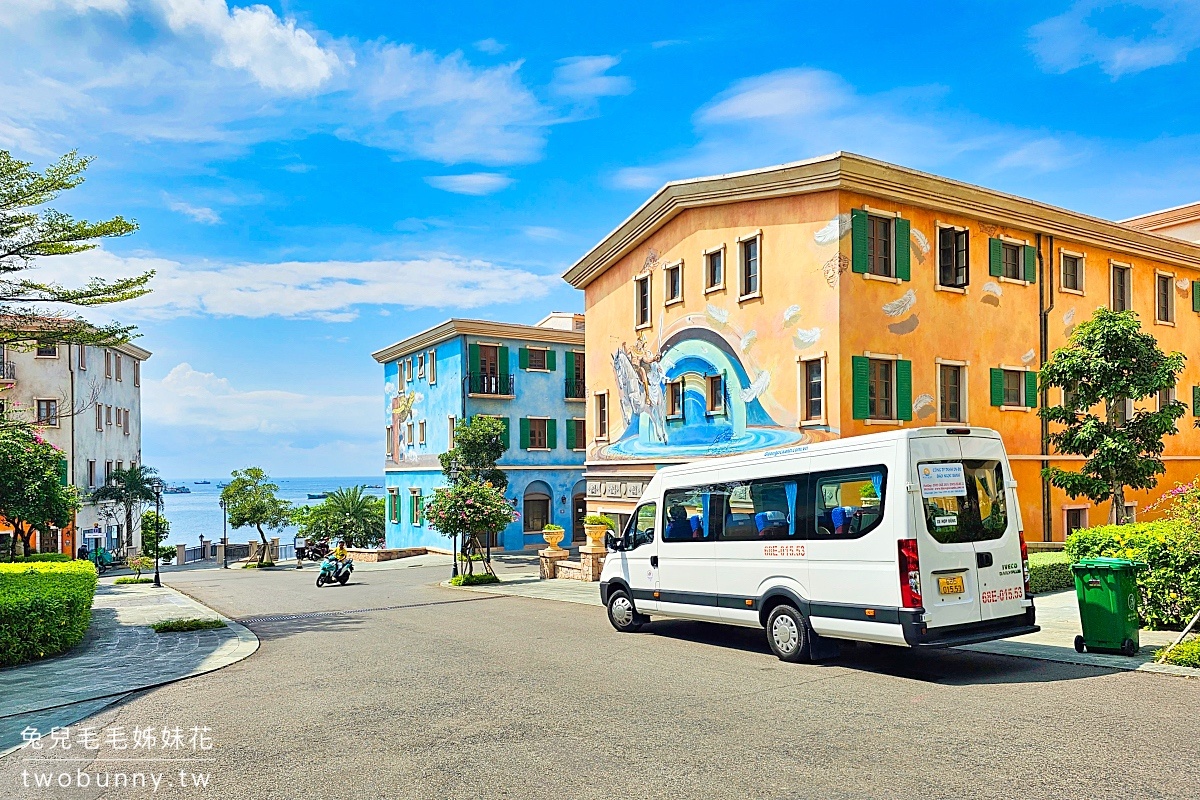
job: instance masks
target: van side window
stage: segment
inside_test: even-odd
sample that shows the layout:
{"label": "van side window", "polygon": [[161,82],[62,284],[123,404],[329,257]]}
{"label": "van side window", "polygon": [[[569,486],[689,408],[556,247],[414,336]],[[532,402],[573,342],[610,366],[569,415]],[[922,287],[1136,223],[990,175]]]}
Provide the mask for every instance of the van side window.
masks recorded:
{"label": "van side window", "polygon": [[721,528],[724,506],[720,494],[709,488],[692,488],[667,491],[664,497],[664,507],[666,511],[665,526],[662,538],[664,542],[693,541],[711,541]]}
{"label": "van side window", "polygon": [[876,527],[883,517],[886,497],[886,467],[880,465],[864,468],[817,473],[812,476],[816,507],[815,538],[855,538],[863,535]]}
{"label": "van side window", "polygon": [[768,479],[733,483],[726,485],[725,503],[727,507],[721,539],[730,541],[769,540],[800,538],[794,514],[799,483],[795,480]]}
{"label": "van side window", "polygon": [[638,507],[631,519],[625,533],[625,540],[628,544],[626,549],[633,549],[639,546],[653,542],[655,537],[656,513],[656,503],[648,503]]}

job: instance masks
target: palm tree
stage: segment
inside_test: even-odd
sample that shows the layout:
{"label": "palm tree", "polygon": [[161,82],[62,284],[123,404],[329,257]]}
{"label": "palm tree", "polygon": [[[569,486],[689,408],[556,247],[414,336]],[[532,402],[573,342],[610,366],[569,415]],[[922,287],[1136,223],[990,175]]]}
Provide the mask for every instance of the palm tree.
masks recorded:
{"label": "palm tree", "polygon": [[93,501],[112,501],[124,508],[126,521],[125,532],[125,547],[131,546],[133,542],[132,532],[135,515],[139,518],[144,506],[156,500],[152,481],[158,472],[154,469],[141,464],[125,469],[114,470],[105,485],[95,490],[92,496]]}
{"label": "palm tree", "polygon": [[384,503],[381,498],[374,497],[365,493],[361,485],[332,491],[324,501],[324,513],[331,529],[340,531],[341,537],[349,544],[356,546],[371,546],[379,544],[384,539],[385,519]]}

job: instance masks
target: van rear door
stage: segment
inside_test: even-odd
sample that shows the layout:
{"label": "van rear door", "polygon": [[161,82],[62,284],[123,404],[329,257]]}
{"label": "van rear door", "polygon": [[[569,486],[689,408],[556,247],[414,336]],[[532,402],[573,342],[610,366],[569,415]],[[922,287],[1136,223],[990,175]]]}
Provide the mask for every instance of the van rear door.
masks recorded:
{"label": "van rear door", "polygon": [[911,528],[916,534],[921,572],[921,593],[930,628],[979,622],[981,615],[975,549],[970,537],[959,535],[958,516],[967,497],[966,479],[958,437],[918,437],[910,440],[911,484],[916,491],[910,495]]}
{"label": "van rear door", "polygon": [[1015,488],[1001,442],[997,439],[967,436],[960,439],[964,462],[975,479],[983,532],[973,543],[977,554],[977,571],[980,590],[981,618],[985,621],[1022,614],[1029,604],[1024,594],[1024,570],[1020,542],[1020,515],[1016,500]]}

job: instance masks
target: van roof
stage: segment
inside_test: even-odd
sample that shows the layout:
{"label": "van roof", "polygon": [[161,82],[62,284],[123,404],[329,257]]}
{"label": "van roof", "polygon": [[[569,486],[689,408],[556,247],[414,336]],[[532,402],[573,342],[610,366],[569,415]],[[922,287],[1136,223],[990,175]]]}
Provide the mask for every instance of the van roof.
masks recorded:
{"label": "van roof", "polygon": [[813,455],[860,447],[890,443],[906,439],[942,437],[953,435],[1001,440],[999,433],[993,429],[963,426],[952,428],[956,430],[968,430],[968,434],[949,434],[950,426],[923,426],[911,428],[904,428],[878,433],[854,436],[830,441],[775,448],[744,454],[710,458],[666,467],[658,471],[657,475],[685,474],[699,468],[730,467],[762,463],[765,459],[782,458],[798,455]]}

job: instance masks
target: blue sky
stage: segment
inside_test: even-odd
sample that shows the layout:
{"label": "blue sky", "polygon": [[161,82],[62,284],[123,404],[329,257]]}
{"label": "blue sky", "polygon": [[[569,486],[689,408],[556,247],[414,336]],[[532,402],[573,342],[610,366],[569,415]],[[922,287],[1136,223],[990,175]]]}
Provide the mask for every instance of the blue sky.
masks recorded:
{"label": "blue sky", "polygon": [[381,370],[368,353],[454,314],[533,323],[549,310],[580,310],[583,298],[558,278],[562,271],[667,180],[786,162],[844,149],[1116,219],[1200,199],[1197,86],[1200,3],[867,3],[846,12],[826,3],[440,4],[298,2],[240,5],[222,0],[0,0],[0,51],[21,56],[0,60],[0,146],[40,165],[72,147],[97,157],[86,185],[61,201],[63,209],[91,218],[119,213],[138,219],[141,231],[84,256],[44,262],[43,275],[72,281],[158,269],[154,295],[110,312],[138,325],[153,356],[144,373],[144,459],[170,476],[220,475],[253,462],[281,476],[374,474],[381,467]]}

